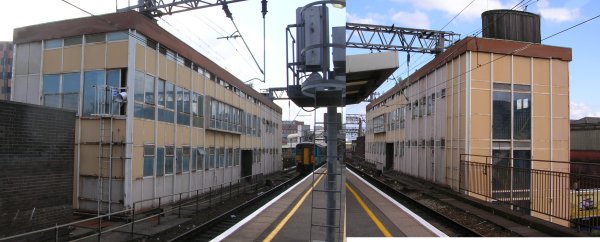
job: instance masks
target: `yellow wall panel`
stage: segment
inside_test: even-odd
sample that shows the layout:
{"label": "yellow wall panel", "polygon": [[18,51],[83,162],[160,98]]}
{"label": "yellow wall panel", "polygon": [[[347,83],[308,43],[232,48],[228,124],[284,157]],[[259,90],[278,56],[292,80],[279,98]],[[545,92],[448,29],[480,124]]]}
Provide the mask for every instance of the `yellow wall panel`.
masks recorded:
{"label": "yellow wall panel", "polygon": [[152,49],[153,48],[146,47],[146,72],[151,75],[156,76],[157,72],[156,74],[157,69],[156,67],[157,65],[156,50]]}
{"label": "yellow wall panel", "polygon": [[533,103],[532,112],[532,116],[538,116],[536,117],[543,116],[549,117],[550,115],[550,95],[548,94],[543,94],[533,93],[533,98],[532,105]]}
{"label": "yellow wall panel", "polygon": [[145,70],[145,47],[139,44],[136,44],[136,55],[135,63],[136,69],[141,70]]}
{"label": "yellow wall panel", "polygon": [[485,89],[489,90],[490,88],[490,84],[489,80],[480,80],[472,79],[471,82],[471,87],[474,89]]}
{"label": "yellow wall panel", "polygon": [[532,85],[532,92],[537,93],[545,93],[549,94],[550,92],[550,86],[548,85],[535,85],[535,83],[533,87]]}
{"label": "yellow wall panel", "polygon": [[189,145],[190,143],[190,128],[179,125],[178,125],[177,130],[177,144],[184,144]]}
{"label": "yellow wall panel", "polygon": [[177,65],[178,73],[177,79],[178,83],[178,85],[189,90],[191,89],[191,70],[188,68],[182,65]]}
{"label": "yellow wall panel", "polygon": [[176,64],[174,61],[170,60],[167,59],[166,63],[167,67],[166,77],[168,81],[175,83],[176,81]]}
{"label": "yellow wall panel", "polygon": [[[471,79],[473,80],[477,79],[478,80],[487,80],[489,83],[490,76],[491,66],[490,64],[484,65],[483,64],[490,62],[490,55],[491,54],[487,53],[476,52],[471,55],[472,56],[471,61],[471,69],[474,69],[471,73]],[[478,65],[482,65],[480,66],[477,68]]]}
{"label": "yellow wall panel", "polygon": [[73,72],[77,72],[81,71],[81,68],[82,50],[81,46],[78,46],[74,47],[68,47],[64,48],[63,53],[63,71],[64,73]]}
{"label": "yellow wall panel", "polygon": [[80,158],[79,175],[86,175],[97,176],[99,173],[98,168],[98,145],[89,144],[91,145],[81,145],[80,150]]}
{"label": "yellow wall panel", "polygon": [[552,91],[553,94],[558,95],[563,95],[568,96],[569,92],[569,87],[567,86],[553,86]]}
{"label": "yellow wall panel", "polygon": [[570,136],[570,121],[568,117],[564,118],[554,118],[552,124],[553,128],[553,132],[552,136],[554,141],[560,140],[564,140],[568,141]]}
{"label": "yellow wall panel", "polygon": [[155,122],[153,121],[147,120],[143,120],[143,143],[146,144],[153,144],[155,141],[154,128]]}
{"label": "yellow wall panel", "polygon": [[493,58],[494,62],[492,63],[493,67],[493,82],[508,83],[512,82],[511,81],[511,58],[512,57],[499,54],[494,54]]}
{"label": "yellow wall panel", "polygon": [[548,59],[544,59],[534,58],[533,63],[533,81],[534,85],[549,85],[550,83],[550,62]]}
{"label": "yellow wall panel", "polygon": [[569,81],[568,62],[557,60],[553,60],[552,63],[552,85],[555,86],[559,86],[568,87],[569,85]]}
{"label": "yellow wall panel", "polygon": [[212,131],[206,131],[205,133],[206,137],[205,142],[206,140],[206,147],[214,147],[215,143],[215,139],[214,132]]}
{"label": "yellow wall panel", "polygon": [[490,135],[491,131],[490,128],[491,120],[491,116],[476,115],[472,115],[471,118],[471,124],[470,135],[472,139],[490,139]]}
{"label": "yellow wall panel", "polygon": [[[552,105],[553,113],[552,115],[555,117],[566,118],[570,117],[569,116],[569,97],[566,95],[553,95]],[[566,128],[568,131],[570,128],[568,125]]]}
{"label": "yellow wall panel", "polygon": [[134,145],[131,159],[132,165],[132,177],[134,180],[139,179],[141,179],[143,175],[143,146],[135,146]]}
{"label": "yellow wall panel", "polygon": [[531,58],[527,57],[514,56],[513,59],[514,71],[513,76],[514,74],[514,83],[517,84],[521,84],[530,85],[531,83]]}
{"label": "yellow wall panel", "polygon": [[489,115],[491,112],[491,93],[490,91],[482,90],[472,90],[471,95],[471,113],[474,114],[484,114]]}
{"label": "yellow wall panel", "polygon": [[[166,59],[165,55],[159,54],[159,58],[158,59],[159,63],[159,67],[158,69],[159,73],[159,77],[164,80],[168,79],[167,78],[167,74]],[[172,83],[174,83],[174,80],[171,80]]]}
{"label": "yellow wall panel", "polygon": [[85,45],[84,50],[84,69],[86,70],[105,69],[106,53],[106,44],[94,44],[90,45]]}
{"label": "yellow wall panel", "polygon": [[54,49],[50,50],[45,50],[43,56],[43,73],[46,74],[50,74],[61,73],[62,59],[62,50],[60,49]]}
{"label": "yellow wall panel", "polygon": [[550,147],[550,119],[548,118],[543,118],[533,117],[532,120],[532,139],[533,147],[536,148],[540,148],[549,149]]}
{"label": "yellow wall panel", "polygon": [[133,124],[134,122],[133,130],[134,134],[133,141],[134,145],[143,145],[144,143],[144,133],[146,132],[144,128],[144,124],[142,119],[134,119]]}
{"label": "yellow wall panel", "polygon": [[214,97],[215,97],[220,100],[224,100],[224,95],[225,91],[224,87],[218,84],[215,84],[215,93]]}
{"label": "yellow wall panel", "polygon": [[117,42],[113,43],[108,43],[107,46],[107,68],[123,68],[127,67],[128,63],[128,42]]}

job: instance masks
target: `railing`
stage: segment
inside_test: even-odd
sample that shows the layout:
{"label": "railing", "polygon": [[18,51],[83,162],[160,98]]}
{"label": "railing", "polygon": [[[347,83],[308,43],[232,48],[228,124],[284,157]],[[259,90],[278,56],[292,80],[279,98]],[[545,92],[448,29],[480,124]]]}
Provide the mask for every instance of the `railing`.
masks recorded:
{"label": "railing", "polygon": [[[137,223],[143,222],[157,217],[157,225],[161,223],[161,217],[170,214],[176,213],[179,218],[183,209],[194,207],[194,215],[203,209],[211,208],[218,203],[226,201],[252,190],[256,191],[259,184],[263,183],[264,179],[263,173],[239,178],[235,181],[221,184],[186,192],[176,193],[134,202],[132,208],[112,213],[76,221],[69,223],[29,232],[0,238],[0,241],[18,241],[27,240],[32,236],[43,236],[43,233],[54,233],[54,241],[78,241],[91,238],[96,236],[100,242],[102,234],[129,226],[130,235],[133,239],[136,222]],[[83,223],[97,221],[98,227],[93,231],[76,238],[69,237],[68,230],[73,227],[80,227]],[[102,222],[112,217],[124,217],[128,218],[128,222],[107,228],[103,228]],[[153,204],[148,207],[141,207],[140,204],[149,202]],[[49,235],[45,235],[43,240],[50,240]]]}
{"label": "railing", "polygon": [[600,164],[588,163],[576,163],[542,160],[462,154],[460,161],[460,191],[477,198],[508,207],[514,210],[537,217],[562,220],[572,227],[591,231],[600,229],[600,212],[598,206],[600,199],[600,176],[589,175],[584,173],[572,173],[574,166],[582,166],[588,169],[600,169]]}

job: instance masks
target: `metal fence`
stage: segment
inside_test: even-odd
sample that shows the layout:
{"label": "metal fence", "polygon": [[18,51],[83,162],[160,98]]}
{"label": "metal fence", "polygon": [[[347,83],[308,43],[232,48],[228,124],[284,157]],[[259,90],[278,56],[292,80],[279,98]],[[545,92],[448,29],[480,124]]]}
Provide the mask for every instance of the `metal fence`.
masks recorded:
{"label": "metal fence", "polygon": [[[265,182],[263,174],[249,175],[251,176],[242,177],[230,182],[196,190],[166,195],[134,202],[132,208],[112,213],[76,221],[69,223],[29,232],[0,238],[0,241],[75,241],[88,240],[95,237],[100,241],[103,235],[109,232],[117,230],[123,232],[128,230],[133,240],[135,233],[135,225],[153,219],[158,226],[161,222],[161,217],[168,215],[173,215],[182,216],[182,209],[184,215],[192,213],[196,215],[200,211],[212,208],[226,201],[239,197],[248,192],[256,192],[259,186]],[[79,228],[87,230],[75,236],[69,234],[73,228]],[[125,220],[124,222],[105,223],[112,220],[116,221]],[[95,228],[83,224],[94,223]]]}
{"label": "metal fence", "polygon": [[518,158],[485,156],[462,154],[460,161],[460,191],[474,197],[507,207],[517,211],[537,217],[562,220],[574,228],[585,230],[600,230],[600,213],[597,205],[600,200],[600,176],[588,175],[582,167],[586,167],[590,170],[600,168],[600,164],[588,163],[576,163]]}

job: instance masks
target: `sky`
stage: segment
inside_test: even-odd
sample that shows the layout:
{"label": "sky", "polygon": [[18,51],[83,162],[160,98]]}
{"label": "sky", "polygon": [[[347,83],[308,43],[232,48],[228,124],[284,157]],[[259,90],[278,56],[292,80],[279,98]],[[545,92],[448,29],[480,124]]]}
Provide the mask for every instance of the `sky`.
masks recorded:
{"label": "sky", "polygon": [[[255,78],[262,79],[262,75],[239,38],[226,40],[216,38],[231,35],[236,30],[219,6],[180,13],[158,19],[157,23],[198,51],[229,71],[243,81]],[[473,0],[347,0],[347,7],[343,9],[330,8],[331,26],[343,26],[345,21],[354,22],[439,30]],[[573,60],[570,64],[570,88],[571,118],[575,119],[587,116],[600,116],[600,99],[595,91],[600,89],[600,83],[594,72],[597,67],[597,56],[600,56],[600,48],[595,47],[600,33],[600,19],[596,19],[543,42],[543,44],[573,48]],[[311,0],[269,0],[266,18],[266,82],[250,81],[257,90],[273,87],[286,87],[285,38],[285,27],[295,22],[295,9],[313,1]],[[13,10],[0,15],[0,40],[12,40],[13,28],[90,15],[60,0],[33,0],[31,1],[5,1],[4,8]],[[541,15],[542,38],[550,35],[600,13],[600,1],[580,0],[561,1],[557,0],[525,0],[528,5],[527,10]],[[229,6],[237,25],[261,67],[263,67],[263,33],[260,0],[250,0],[243,2],[233,3]],[[472,4],[461,14],[443,29],[461,34],[461,39],[481,28],[481,13],[489,9],[512,8],[519,0],[474,0]],[[98,1],[86,0],[66,0],[74,5],[94,14],[114,13],[117,8],[123,8],[137,0]],[[313,123],[313,112],[306,113],[287,100],[275,101],[283,110],[283,120],[299,120],[309,124]],[[412,54],[410,74],[434,57],[430,55]],[[343,112],[350,114],[364,114],[366,103],[348,106]],[[406,55],[400,55],[401,66],[394,76],[402,78],[407,76]],[[391,79],[378,88],[378,92],[383,93],[395,84]],[[317,113],[317,121],[322,120],[324,109],[319,109]],[[364,50],[348,50],[349,54],[364,53]]]}
{"label": "sky", "polygon": [[[600,79],[596,73],[600,51],[597,45],[600,34],[600,18],[579,26],[542,42],[542,44],[572,48],[573,59],[570,64],[570,97],[571,119],[577,119],[587,116],[600,116],[600,101],[596,90],[600,90]],[[347,7],[347,22],[376,24],[439,30],[473,0],[374,0],[370,1],[356,0],[348,0]],[[541,15],[541,31],[542,39],[594,16],[600,14],[600,1],[580,0],[526,0],[527,11]],[[487,10],[496,9],[511,9],[520,1],[514,0],[474,0],[472,4],[467,8],[443,30],[461,34],[461,39],[481,29],[481,13]],[[434,57],[431,55],[411,54],[410,74]],[[407,76],[406,55],[400,55],[400,67],[394,76],[403,78]],[[389,80],[376,91],[383,93],[394,85],[394,80]],[[346,108],[348,113],[357,112],[364,109],[365,103]],[[364,53],[366,50],[347,50],[347,53]],[[522,6],[519,10],[525,10]]]}
{"label": "sky", "polygon": [[[179,38],[198,51],[236,76],[240,80],[245,81],[255,78],[264,79],[240,38],[227,40],[216,38],[231,35],[235,32],[235,28],[231,21],[226,17],[220,6],[184,12],[162,17],[156,22],[162,27]],[[266,16],[266,37],[267,55],[266,68],[263,68],[263,23],[260,0],[250,0],[228,4],[229,8],[238,27],[261,67],[266,70],[266,83],[256,80],[250,81],[257,90],[273,87],[286,87],[285,32],[286,26],[295,23],[295,13],[297,7],[301,7],[313,1],[307,0],[268,0],[268,12]],[[0,16],[0,40],[12,40],[14,28],[67,19],[91,16],[61,0],[43,0],[21,1],[12,0],[4,2],[3,7],[10,10]],[[130,3],[137,3],[137,0],[100,1],[94,0],[66,0],[70,3],[95,15],[111,13],[115,12],[117,8],[125,8]],[[313,112],[307,113],[286,100],[275,101],[283,110],[282,116],[284,120],[294,119],[313,124]],[[329,8],[331,26],[343,26],[345,22],[345,9]],[[322,121],[325,108],[317,110],[317,121]]]}

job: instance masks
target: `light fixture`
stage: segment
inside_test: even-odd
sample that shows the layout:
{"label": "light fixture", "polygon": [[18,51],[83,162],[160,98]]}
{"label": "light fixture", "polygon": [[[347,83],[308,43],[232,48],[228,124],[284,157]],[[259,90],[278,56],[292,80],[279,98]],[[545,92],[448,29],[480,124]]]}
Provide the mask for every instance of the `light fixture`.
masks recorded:
{"label": "light fixture", "polygon": [[127,101],[127,93],[125,92],[121,92],[114,96],[114,101],[119,103],[123,103]]}

